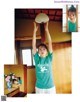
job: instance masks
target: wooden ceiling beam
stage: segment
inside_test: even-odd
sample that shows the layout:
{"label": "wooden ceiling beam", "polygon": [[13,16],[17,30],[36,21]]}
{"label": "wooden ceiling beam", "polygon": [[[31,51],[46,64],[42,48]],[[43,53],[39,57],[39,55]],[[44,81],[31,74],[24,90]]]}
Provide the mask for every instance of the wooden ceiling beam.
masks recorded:
{"label": "wooden ceiling beam", "polygon": [[[18,41],[30,40],[32,40],[32,37],[16,37],[15,40]],[[37,36],[36,39],[41,39],[41,36]]]}

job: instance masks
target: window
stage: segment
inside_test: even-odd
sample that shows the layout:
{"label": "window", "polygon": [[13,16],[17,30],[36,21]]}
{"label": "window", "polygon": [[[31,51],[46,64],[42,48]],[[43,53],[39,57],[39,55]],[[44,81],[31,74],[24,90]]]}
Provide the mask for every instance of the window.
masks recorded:
{"label": "window", "polygon": [[35,65],[32,53],[32,49],[22,49],[22,54],[23,64],[27,64],[27,66],[31,66]]}

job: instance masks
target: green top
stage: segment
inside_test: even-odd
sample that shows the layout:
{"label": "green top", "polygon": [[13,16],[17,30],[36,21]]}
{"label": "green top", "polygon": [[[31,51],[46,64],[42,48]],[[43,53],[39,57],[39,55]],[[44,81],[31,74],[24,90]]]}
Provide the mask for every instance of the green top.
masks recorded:
{"label": "green top", "polygon": [[22,84],[22,80],[18,80],[18,83],[21,84]]}
{"label": "green top", "polygon": [[53,87],[54,85],[52,71],[52,61],[53,53],[52,55],[49,51],[48,54],[46,57],[41,57],[37,54],[39,53],[37,51],[36,54],[35,53],[34,57],[36,68],[36,87],[43,89],[45,89]]}
{"label": "green top", "polygon": [[69,19],[68,24],[68,32],[76,32],[76,23],[72,23]]}

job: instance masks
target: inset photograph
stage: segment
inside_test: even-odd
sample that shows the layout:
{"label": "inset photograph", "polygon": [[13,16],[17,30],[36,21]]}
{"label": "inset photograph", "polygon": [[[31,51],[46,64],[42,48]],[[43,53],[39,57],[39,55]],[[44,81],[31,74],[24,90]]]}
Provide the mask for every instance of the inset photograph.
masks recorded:
{"label": "inset photograph", "polygon": [[80,32],[80,6],[78,5],[64,5],[63,10],[63,29],[62,27],[63,31],[64,32]]}
{"label": "inset photograph", "polygon": [[27,97],[27,66],[25,65],[4,65],[4,95],[6,95],[8,97]]}

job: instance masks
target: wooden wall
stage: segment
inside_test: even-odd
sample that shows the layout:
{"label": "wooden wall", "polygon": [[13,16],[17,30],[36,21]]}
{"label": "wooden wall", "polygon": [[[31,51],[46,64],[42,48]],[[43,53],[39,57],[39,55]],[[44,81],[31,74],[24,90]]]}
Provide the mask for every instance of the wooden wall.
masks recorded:
{"label": "wooden wall", "polygon": [[30,68],[30,66],[27,70],[27,93],[33,93],[35,91],[35,87],[36,77],[35,72],[35,68]]}
{"label": "wooden wall", "polygon": [[71,52],[72,52],[71,49],[71,43],[61,43],[59,44],[53,44],[54,53],[53,68],[54,80],[56,87],[57,94],[58,93],[71,93],[71,78],[72,80],[71,75],[72,77],[71,72],[72,72],[71,67],[72,69],[71,61],[72,57],[70,56],[72,55]]}
{"label": "wooden wall", "polygon": [[[56,42],[69,41],[71,40],[71,33],[67,32],[62,32],[62,22],[60,22],[50,21],[49,24],[49,30],[51,35],[52,41],[52,42]],[[23,37],[21,38],[26,37],[32,37],[33,35],[33,24],[34,20],[24,19],[16,19],[15,28],[15,37]],[[40,34],[40,25],[39,25],[37,33],[37,36],[41,35]],[[47,42],[47,39],[45,39],[45,42]]]}
{"label": "wooden wall", "polygon": [[[8,68],[5,64],[4,69],[4,75],[9,75],[10,73],[10,68]],[[4,89],[7,88],[5,78],[4,79]]]}

